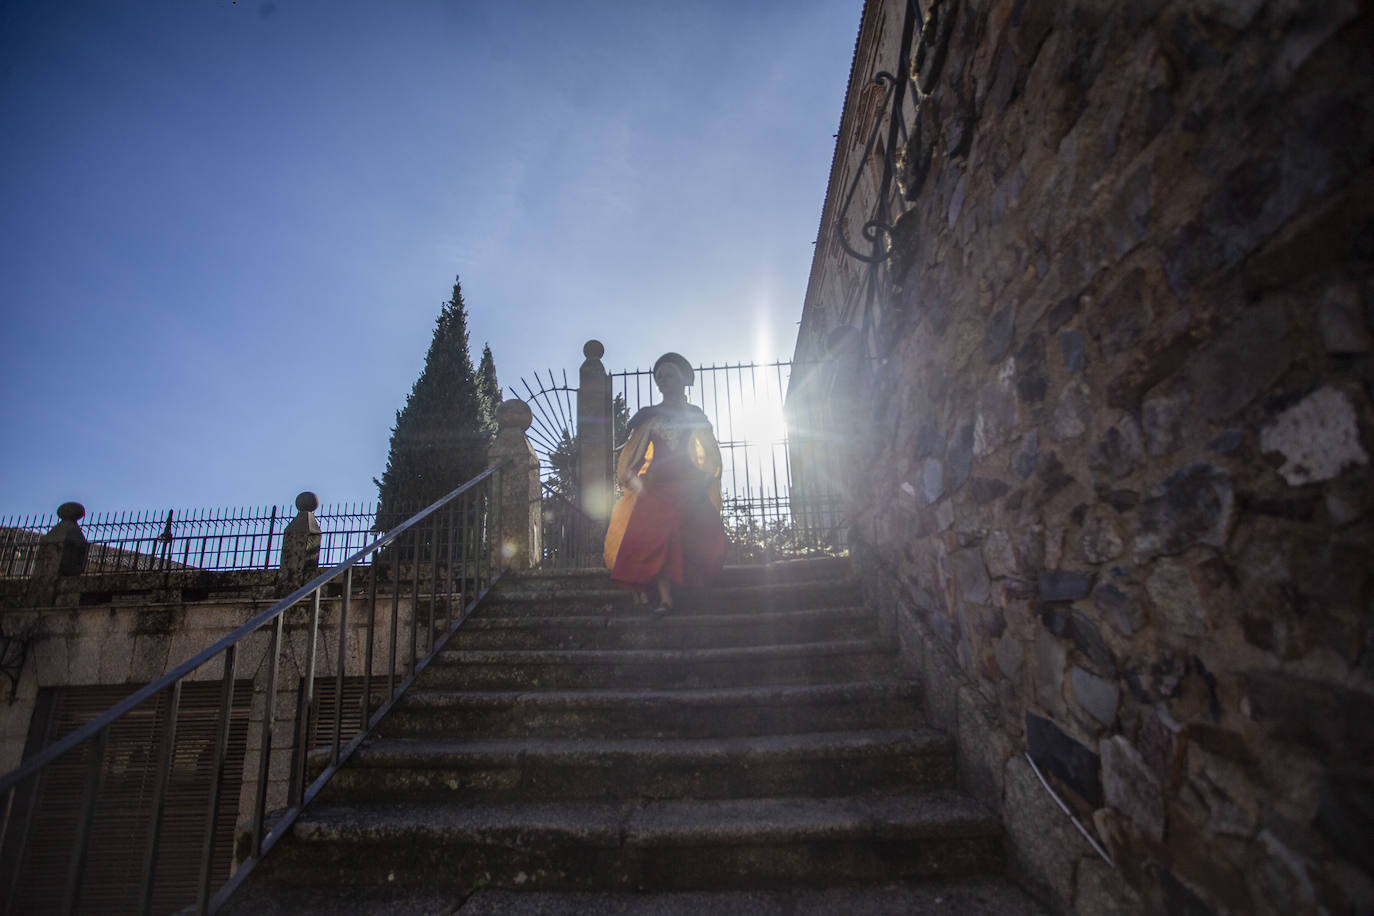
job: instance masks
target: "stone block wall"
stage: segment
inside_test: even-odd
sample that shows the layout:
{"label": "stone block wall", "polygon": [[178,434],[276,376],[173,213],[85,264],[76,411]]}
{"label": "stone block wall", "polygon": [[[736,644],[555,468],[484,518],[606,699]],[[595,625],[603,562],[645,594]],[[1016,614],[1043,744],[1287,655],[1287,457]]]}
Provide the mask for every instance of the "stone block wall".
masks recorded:
{"label": "stone block wall", "polygon": [[[952,26],[943,70],[921,102],[912,135],[931,148],[928,173],[915,175],[916,141],[902,157],[912,197],[896,228],[876,311],[845,313],[856,267],[831,245],[819,246],[797,356],[817,357],[840,324],[863,325],[869,355],[860,388],[870,407],[851,487],[858,552],[871,592],[931,689],[930,714],[958,734],[969,786],[1003,811],[1018,868],[1052,905],[1077,912],[1236,913],[1371,912],[1374,892],[1374,488],[1368,474],[1374,439],[1374,4],[1355,2],[1038,2],[1034,0],[935,2]],[[836,231],[836,199],[853,167],[842,147],[871,74],[855,69],[821,239]],[[1026,751],[1114,860],[1114,871],[1098,858],[1030,774]],[[904,4],[869,2],[864,16],[899,21]]]}
{"label": "stone block wall", "polygon": [[[40,689],[124,685],[134,688],[151,682],[225,636],[277,601],[284,587],[275,571],[211,573],[201,571],[109,574],[68,577],[60,582],[57,598],[62,607],[21,609],[18,603],[3,612],[5,633],[25,636],[25,658],[10,702],[0,704],[0,773],[21,763]],[[286,806],[297,737],[295,729],[301,682],[307,671],[311,611],[308,601],[286,611],[275,695],[275,713],[266,798],[269,812]],[[239,799],[240,829],[246,828],[254,807],[269,675],[270,628],[261,629],[239,643],[235,679],[252,681],[253,690]],[[367,652],[369,570],[361,570],[354,578],[345,649],[345,676],[363,674]],[[321,602],[314,673],[318,679],[338,674],[340,587],[335,586]],[[377,590],[373,671],[384,694],[389,653],[392,612],[391,583],[384,578]],[[410,656],[412,598],[405,593],[397,600],[397,661],[403,678]],[[218,681],[223,675],[223,662],[216,659],[187,676],[190,681]],[[428,610],[427,599],[421,596],[422,621]]]}

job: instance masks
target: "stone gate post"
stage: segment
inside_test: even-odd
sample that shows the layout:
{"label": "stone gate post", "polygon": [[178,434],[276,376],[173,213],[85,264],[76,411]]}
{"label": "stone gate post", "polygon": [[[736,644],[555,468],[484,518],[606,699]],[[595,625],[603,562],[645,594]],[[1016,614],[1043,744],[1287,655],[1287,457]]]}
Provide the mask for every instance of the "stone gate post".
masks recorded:
{"label": "stone gate post", "polygon": [[89,550],[89,544],[78,523],[85,514],[85,507],[77,502],[65,502],[57,510],[59,521],[49,532],[40,537],[27,589],[26,604],[32,608],[51,605],[55,597],[57,582],[60,577],[79,575],[83,572]]}
{"label": "stone gate post", "polygon": [[283,535],[280,574],[284,583],[298,585],[305,583],[319,572],[319,554],[321,542],[321,528],[313,512],[320,506],[318,498],[314,492],[306,491],[297,495],[295,502],[298,514],[286,527]]}
{"label": "stone gate post", "polygon": [[495,531],[492,547],[496,566],[523,569],[538,567],[541,557],[542,509],[538,458],[525,433],[532,423],[532,411],[525,402],[515,398],[504,401],[495,413],[499,430],[488,451],[489,467],[510,460],[497,475],[497,489],[494,497]]}
{"label": "stone gate post", "polygon": [[602,343],[594,339],[586,342],[583,349],[585,360],[580,369],[577,403],[578,497],[583,512],[604,526],[609,518],[613,497],[613,441],[611,380],[601,360],[605,350]]}

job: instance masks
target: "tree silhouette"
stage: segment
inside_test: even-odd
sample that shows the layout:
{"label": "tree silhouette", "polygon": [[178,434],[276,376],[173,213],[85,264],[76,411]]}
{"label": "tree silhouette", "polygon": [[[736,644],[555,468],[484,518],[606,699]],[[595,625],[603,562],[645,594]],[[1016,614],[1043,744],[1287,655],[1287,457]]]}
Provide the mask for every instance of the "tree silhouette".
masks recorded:
{"label": "tree silhouette", "polygon": [[476,375],[476,385],[482,424],[490,437],[494,437],[497,431],[495,413],[502,400],[502,392],[498,382],[492,354],[489,345],[484,345],[482,356]]}
{"label": "tree silhouette", "polygon": [[553,450],[549,452],[550,475],[547,482],[552,492],[567,502],[573,504],[577,502],[576,489],[576,443],[566,427],[561,430],[559,441]]}
{"label": "tree silhouette", "polygon": [[466,312],[459,281],[456,277],[450,299],[441,306],[423,368],[392,428],[388,461],[381,479],[373,478],[380,492],[376,528],[384,531],[483,471],[486,466],[486,450],[490,440],[469,351]]}

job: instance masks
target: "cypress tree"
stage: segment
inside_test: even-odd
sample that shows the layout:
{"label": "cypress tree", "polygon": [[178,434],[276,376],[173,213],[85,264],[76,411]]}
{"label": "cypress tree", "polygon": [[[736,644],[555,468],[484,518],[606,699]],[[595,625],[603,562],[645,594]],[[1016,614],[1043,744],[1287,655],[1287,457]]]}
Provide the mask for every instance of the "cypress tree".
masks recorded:
{"label": "cypress tree", "polygon": [[456,277],[450,299],[442,305],[422,371],[410,392],[392,430],[387,466],[381,479],[373,478],[379,489],[377,528],[384,531],[481,472],[486,467],[486,449],[490,439],[484,425],[475,373],[470,358],[465,308],[459,281]]}
{"label": "cypress tree", "polygon": [[489,345],[485,344],[476,377],[476,386],[483,426],[489,437],[494,437],[497,431],[495,416],[496,410],[502,401],[502,392],[498,382],[492,354]]}
{"label": "cypress tree", "polygon": [[553,492],[569,504],[576,504],[576,442],[565,426],[561,431],[558,442],[548,456],[551,474],[548,482]]}
{"label": "cypress tree", "polygon": [[629,412],[627,403],[624,394],[614,394],[612,407],[613,425],[613,448],[617,450],[623,446],[628,438]]}

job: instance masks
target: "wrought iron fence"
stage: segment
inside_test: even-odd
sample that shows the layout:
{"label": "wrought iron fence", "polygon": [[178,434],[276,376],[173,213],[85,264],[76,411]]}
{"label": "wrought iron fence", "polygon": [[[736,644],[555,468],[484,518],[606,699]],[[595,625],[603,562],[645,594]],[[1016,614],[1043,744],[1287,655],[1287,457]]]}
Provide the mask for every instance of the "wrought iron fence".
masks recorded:
{"label": "wrought iron fence", "polygon": [[[4,803],[0,832],[5,913],[28,912],[36,906],[74,913],[97,892],[86,865],[96,825],[120,819],[122,841],[141,844],[143,868],[135,881],[138,913],[148,913],[162,877],[156,865],[163,835],[179,829],[167,801],[188,762],[213,779],[193,898],[176,902],[176,909],[192,904],[198,913],[218,910],[433,659],[500,576],[492,546],[494,498],[499,491],[500,467],[488,470],[373,540],[204,650],[28,758],[0,780]],[[266,680],[260,720],[250,720],[249,729],[257,729],[254,790],[245,861],[219,887],[214,866],[228,854],[217,838],[217,813],[224,804],[231,723],[248,716],[237,678],[241,653]],[[55,766],[76,767],[81,774],[66,826],[70,840],[43,846],[66,857],[56,870],[67,878],[59,901],[46,888],[38,900],[24,897],[25,858],[39,785]],[[149,803],[132,812],[120,792],[130,763],[115,752],[111,735],[154,707],[164,726],[158,746],[146,748],[156,759]],[[321,643],[331,632],[336,654],[332,739],[315,776],[306,754],[322,713],[313,695]],[[191,730],[189,721],[178,722],[183,690],[208,682],[220,684],[215,724],[189,752],[180,737]],[[268,814],[268,784],[274,748],[293,747],[285,809]],[[303,695],[294,718],[279,718],[279,668],[284,659],[301,666]],[[362,674],[360,731],[350,740],[343,735],[345,679]],[[284,621],[293,609],[292,627],[304,626],[305,650],[284,637]],[[347,638],[356,602],[367,620],[358,639]],[[408,639],[402,635],[401,592],[409,596]],[[353,573],[369,565],[362,583]],[[388,583],[379,603],[379,579]],[[326,596],[334,608],[321,608]]]}
{"label": "wrought iron fence", "polygon": [[542,483],[542,536],[541,540],[542,558],[541,567],[548,569],[576,569],[600,566],[603,562],[602,539],[604,528],[547,481]]}
{"label": "wrought iron fence", "polygon": [[[280,565],[283,533],[297,512],[286,504],[260,507],[110,512],[89,514],[80,523],[90,546],[84,568],[87,573],[155,571],[179,569],[218,570],[274,569]],[[376,503],[350,502],[321,506],[314,514],[321,528],[320,566],[336,565],[390,526],[386,518],[379,525]],[[59,522],[56,514],[0,517],[0,578],[24,578],[32,573],[39,538]],[[397,524],[422,507],[405,505],[389,515]]]}
{"label": "wrought iron fence", "polygon": [[27,577],[32,570],[39,538],[58,522],[56,514],[32,514],[0,518],[0,577]]}

